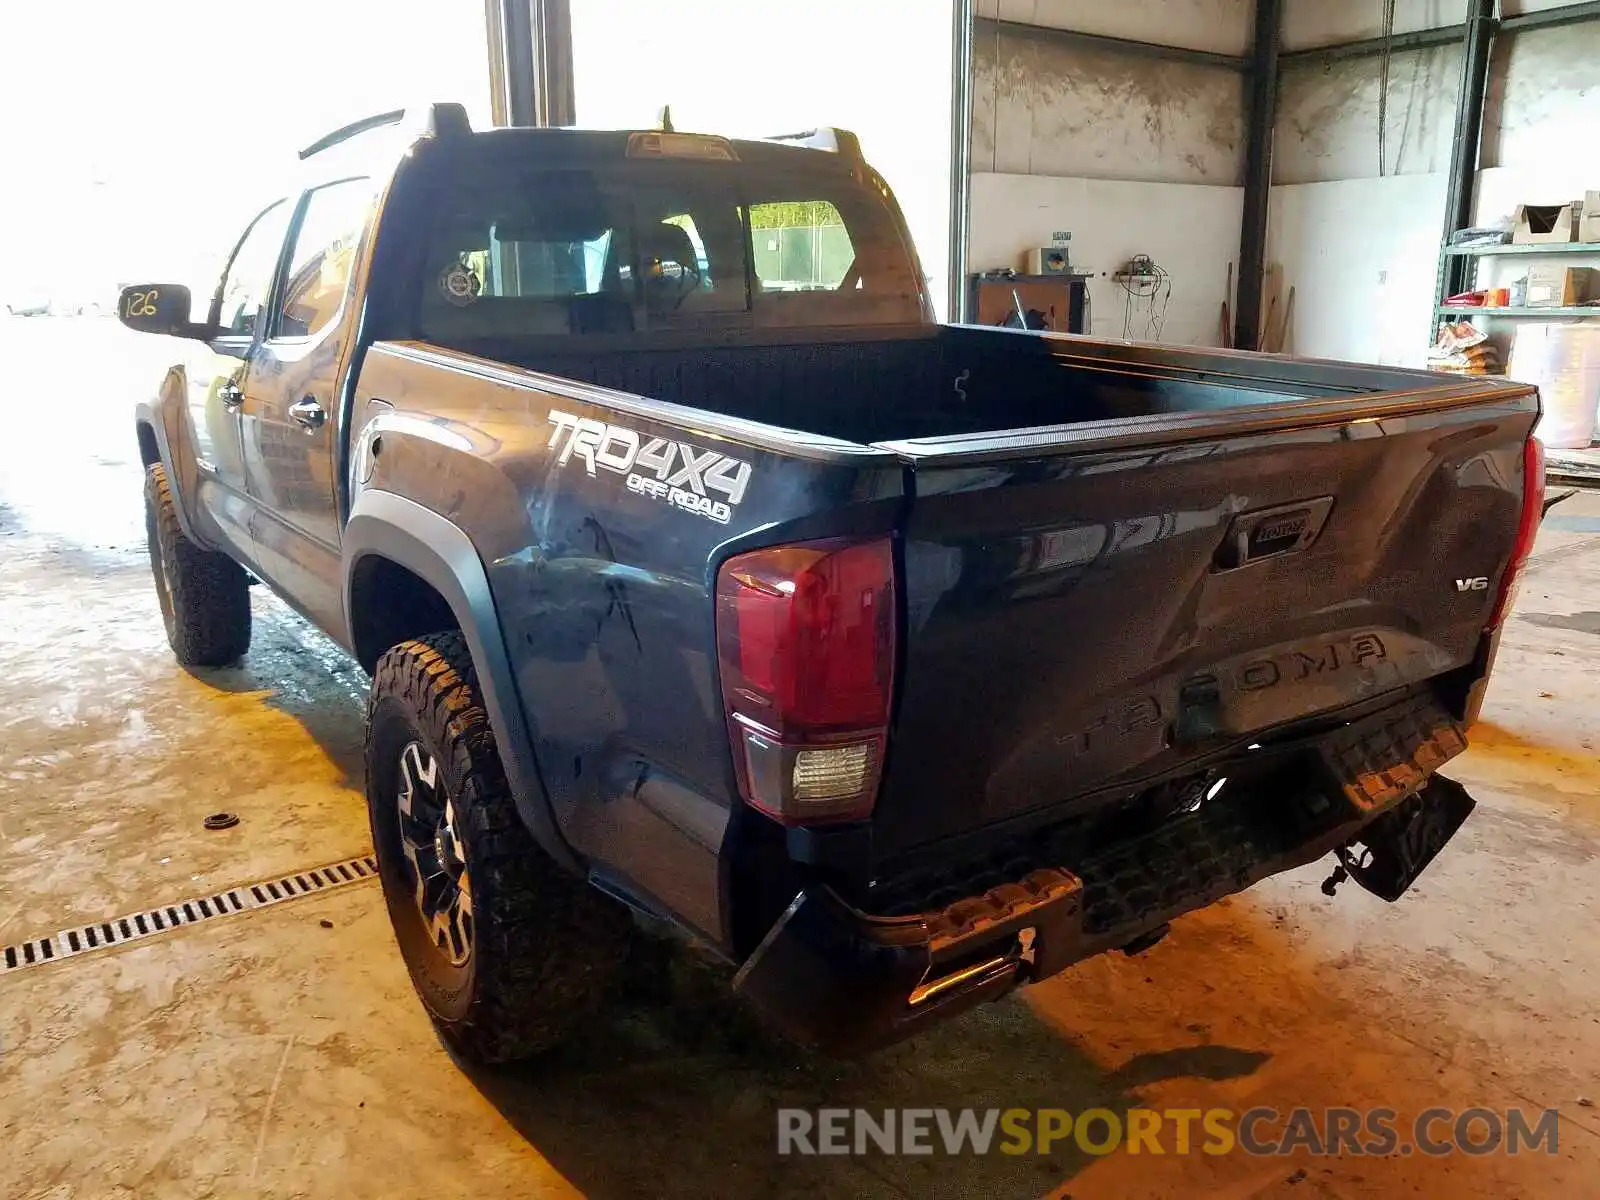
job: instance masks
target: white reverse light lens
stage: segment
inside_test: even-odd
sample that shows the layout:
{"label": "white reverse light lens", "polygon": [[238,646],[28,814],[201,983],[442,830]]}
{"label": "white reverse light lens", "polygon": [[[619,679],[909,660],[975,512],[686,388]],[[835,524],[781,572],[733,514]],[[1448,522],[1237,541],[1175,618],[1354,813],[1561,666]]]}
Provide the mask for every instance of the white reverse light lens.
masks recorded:
{"label": "white reverse light lens", "polygon": [[819,801],[856,795],[866,787],[873,765],[875,743],[868,742],[833,747],[802,749],[796,753],[793,768],[793,798],[798,801]]}

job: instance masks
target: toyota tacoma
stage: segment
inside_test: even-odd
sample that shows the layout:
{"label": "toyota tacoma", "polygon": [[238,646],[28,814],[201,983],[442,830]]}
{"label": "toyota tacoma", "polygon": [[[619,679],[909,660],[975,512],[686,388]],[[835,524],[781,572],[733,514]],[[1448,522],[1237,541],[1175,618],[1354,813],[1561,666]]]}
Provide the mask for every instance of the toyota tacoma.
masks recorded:
{"label": "toyota tacoma", "polygon": [[662,130],[471,129],[458,105],[357,121],[306,150],[296,185],[264,200],[199,307],[178,284],[128,287],[117,310],[128,327],[175,339],[172,369],[136,414],[154,578],[168,637],[180,664],[222,666],[247,653],[258,578],[370,672],[364,782],[387,908],[420,999],[453,1047],[492,1062],[548,1048],[604,996],[637,924],[667,924],[730,964],[733,988],[787,1035],[835,1053],[867,1051],[1101,952],[1149,947],[1176,917],[1314,859],[1393,901],[1470,814],[1472,799],[1438,770],[1464,748],[1542,507],[1536,390],[1500,380],[935,322],[922,270],[891,192],[842,130],[750,141]]}

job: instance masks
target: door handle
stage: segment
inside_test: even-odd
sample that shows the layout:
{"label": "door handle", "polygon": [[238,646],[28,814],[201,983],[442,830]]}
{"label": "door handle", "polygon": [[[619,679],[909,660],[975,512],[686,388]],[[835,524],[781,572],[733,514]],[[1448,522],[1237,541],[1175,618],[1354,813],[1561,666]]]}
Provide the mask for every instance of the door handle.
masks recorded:
{"label": "door handle", "polygon": [[243,403],[245,398],[241,388],[234,382],[228,381],[219,386],[217,394],[222,405],[230,410],[239,408]]}
{"label": "door handle", "polygon": [[288,411],[290,417],[309,433],[313,433],[323,426],[327,418],[326,410],[310,395],[291,405]]}

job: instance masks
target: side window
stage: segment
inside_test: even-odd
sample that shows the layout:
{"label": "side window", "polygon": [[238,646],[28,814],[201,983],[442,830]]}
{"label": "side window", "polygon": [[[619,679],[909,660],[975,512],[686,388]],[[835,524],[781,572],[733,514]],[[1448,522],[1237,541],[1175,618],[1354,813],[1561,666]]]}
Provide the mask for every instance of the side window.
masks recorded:
{"label": "side window", "polygon": [[275,337],[300,337],[316,334],[333,321],[342,307],[353,268],[357,247],[371,210],[373,191],[370,180],[354,178],[309,191],[304,212],[296,233],[276,327],[269,334]]}
{"label": "side window", "polygon": [[220,306],[218,319],[223,336],[253,336],[256,332],[261,311],[270,291],[293,207],[285,201],[278,201],[260,214],[248,229],[229,263],[219,290]]}
{"label": "side window", "polygon": [[764,291],[809,291],[838,289],[857,255],[842,215],[832,202],[821,200],[760,203],[749,206],[754,272]]}

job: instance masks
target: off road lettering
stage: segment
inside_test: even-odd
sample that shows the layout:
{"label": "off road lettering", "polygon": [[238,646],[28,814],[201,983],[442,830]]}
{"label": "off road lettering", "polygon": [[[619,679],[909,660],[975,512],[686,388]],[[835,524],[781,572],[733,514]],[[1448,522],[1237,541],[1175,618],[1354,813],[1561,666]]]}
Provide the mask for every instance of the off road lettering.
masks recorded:
{"label": "off road lettering", "polygon": [[753,473],[750,463],[713,451],[703,450],[686,443],[659,438],[644,439],[636,430],[554,410],[547,415],[553,428],[549,444],[562,467],[577,458],[592,477],[601,470],[625,476],[626,490],[726,525],[746,492]]}

